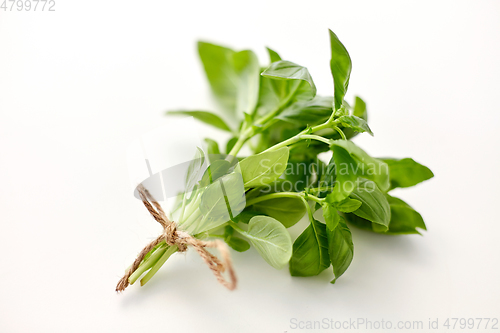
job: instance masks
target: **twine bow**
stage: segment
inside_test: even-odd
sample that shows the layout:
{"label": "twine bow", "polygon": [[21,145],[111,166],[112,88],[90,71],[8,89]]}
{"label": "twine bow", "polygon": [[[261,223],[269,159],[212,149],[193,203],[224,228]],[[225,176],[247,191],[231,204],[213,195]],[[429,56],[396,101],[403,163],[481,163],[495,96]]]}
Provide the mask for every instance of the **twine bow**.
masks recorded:
{"label": "twine bow", "polygon": [[[205,241],[195,238],[187,233],[177,229],[176,223],[169,220],[165,213],[160,205],[144,187],[141,183],[137,188],[143,203],[155,220],[161,224],[164,229],[163,233],[143,248],[131,266],[117,284],[116,291],[119,292],[124,290],[129,284],[129,278],[140,265],[146,255],[156,246],[164,241],[170,246],[177,246],[179,252],[185,252],[190,244],[195,249],[203,260],[212,271],[220,284],[231,290],[236,288],[237,281],[227,244],[219,240]],[[221,255],[223,262],[217,257],[209,252],[206,248],[214,248],[218,249]],[[230,280],[228,282],[222,275],[227,268]]]}

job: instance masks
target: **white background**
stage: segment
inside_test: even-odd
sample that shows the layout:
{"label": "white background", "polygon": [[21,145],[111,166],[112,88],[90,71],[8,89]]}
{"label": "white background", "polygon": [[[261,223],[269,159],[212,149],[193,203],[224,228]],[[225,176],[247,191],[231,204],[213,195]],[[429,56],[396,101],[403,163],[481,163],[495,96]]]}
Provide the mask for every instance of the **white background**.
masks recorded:
{"label": "white background", "polygon": [[[375,321],[423,320],[439,318],[440,326],[447,317],[500,317],[499,204],[500,166],[498,129],[500,124],[500,2],[496,1],[134,1],[56,1],[55,12],[0,12],[0,332],[283,332],[294,332],[290,320],[355,319],[359,317]],[[374,138],[361,134],[355,141],[374,156],[411,157],[433,169],[436,178],[411,189],[396,192],[423,214],[429,230],[424,236],[387,237],[354,229],[355,258],[349,270],[334,286],[328,283],[332,276],[330,269],[316,278],[291,278],[287,270],[277,271],[266,264],[254,250],[233,254],[240,287],[232,293],[219,286],[200,258],[193,253],[174,256],[145,288],[134,285],[118,296],[114,291],[116,282],[139,250],[160,231],[154,220],[137,218],[138,204],[129,191],[126,150],[133,138],[165,121],[164,110],[179,108],[213,108],[209,89],[196,54],[196,39],[204,39],[236,47],[255,49],[265,65],[264,45],[276,49],[285,58],[308,67],[321,94],[332,94],[333,86],[329,70],[329,44],[327,27],[336,32],[351,54],[353,65],[348,101],[358,94],[367,101]]]}

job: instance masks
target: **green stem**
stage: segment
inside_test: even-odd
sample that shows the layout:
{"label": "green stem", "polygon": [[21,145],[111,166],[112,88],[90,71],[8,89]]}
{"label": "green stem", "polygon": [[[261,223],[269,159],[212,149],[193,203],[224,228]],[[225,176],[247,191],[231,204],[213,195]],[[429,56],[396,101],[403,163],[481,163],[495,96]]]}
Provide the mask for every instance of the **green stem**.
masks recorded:
{"label": "green stem", "polygon": [[170,256],[178,250],[177,246],[173,245],[175,246],[168,247],[161,257],[155,264],[151,269],[141,280],[141,286],[144,286],[157,272],[169,258]]}
{"label": "green stem", "polygon": [[317,188],[309,188],[308,191],[317,192],[315,193],[320,192],[327,191],[332,189],[332,187],[319,187]]}
{"label": "green stem", "polygon": [[329,145],[330,145],[332,140],[325,138],[321,136],[315,135],[301,135],[300,138],[302,140],[307,139],[311,139],[320,141]]}
{"label": "green stem", "polygon": [[242,235],[248,238],[252,238],[246,231],[239,227],[237,223],[231,220],[228,222],[231,227],[236,231]]}
{"label": "green stem", "polygon": [[161,256],[165,253],[166,249],[166,244],[162,244],[152,255],[137,268],[129,278],[129,282],[132,286],[135,282],[142,274],[155,265]]}
{"label": "green stem", "polygon": [[183,197],[181,210],[179,218],[179,221],[182,221],[184,216],[185,211],[186,199],[186,193],[184,193]]}
{"label": "green stem", "polygon": [[[297,92],[301,82],[299,80],[294,88],[280,104],[275,109],[259,119],[254,124],[261,127],[271,120],[285,108],[291,101]],[[228,155],[231,156],[236,156],[239,151],[247,140],[254,136],[256,134],[253,126],[248,126],[245,122],[242,128],[242,131],[237,141],[231,150]]]}
{"label": "green stem", "polygon": [[343,140],[346,140],[346,137],[342,130],[339,127],[335,126],[332,128],[337,131],[341,136]]}
{"label": "green stem", "polygon": [[225,239],[224,235],[208,234],[207,237],[217,238],[224,239]]}
{"label": "green stem", "polygon": [[199,207],[195,209],[193,213],[190,214],[189,218],[188,218],[182,223],[178,225],[181,226],[183,230],[187,230],[192,224],[193,223],[198,219],[201,214]]}
{"label": "green stem", "polygon": [[194,235],[195,238],[200,239],[202,239],[213,236],[216,236],[212,234],[215,232],[221,231],[219,230],[224,229],[227,224],[227,222],[223,224],[211,229]]}
{"label": "green stem", "polygon": [[246,132],[242,133],[235,144],[231,150],[228,154],[230,156],[236,156],[236,155],[242,147],[246,141],[250,138],[250,136],[248,137],[244,134],[248,131],[244,131]]}
{"label": "green stem", "polygon": [[[276,192],[278,193],[273,193],[265,195],[249,200],[246,204],[246,206],[250,206],[259,202],[274,199],[283,197],[294,198],[305,198],[305,194],[302,192]],[[311,195],[308,195],[307,198],[319,203],[323,202],[326,199],[319,198],[315,196]]]}
{"label": "green stem", "polygon": [[317,135],[303,134],[300,133],[290,138],[275,145],[263,151],[266,152],[276,150],[283,147],[288,146],[302,140],[311,139],[320,141],[325,143],[329,145],[331,144],[331,140]]}
{"label": "green stem", "polygon": [[201,199],[201,194],[197,192],[195,195],[197,196],[186,206],[185,210],[187,211],[182,218],[183,219],[179,218],[179,225],[183,224],[193,216],[199,206]]}
{"label": "green stem", "polygon": [[[309,204],[307,200],[303,197],[301,197],[302,201],[303,201],[305,206],[308,213],[309,220],[312,222],[314,220],[313,213]],[[310,195],[309,197],[311,197]]]}
{"label": "green stem", "polygon": [[273,118],[286,107],[287,107],[290,102],[297,92],[302,82],[298,79],[295,86],[293,89],[288,95],[283,102],[281,102],[277,108],[271,112],[270,112],[263,117],[258,120],[257,120],[256,124],[258,125],[262,125]]}

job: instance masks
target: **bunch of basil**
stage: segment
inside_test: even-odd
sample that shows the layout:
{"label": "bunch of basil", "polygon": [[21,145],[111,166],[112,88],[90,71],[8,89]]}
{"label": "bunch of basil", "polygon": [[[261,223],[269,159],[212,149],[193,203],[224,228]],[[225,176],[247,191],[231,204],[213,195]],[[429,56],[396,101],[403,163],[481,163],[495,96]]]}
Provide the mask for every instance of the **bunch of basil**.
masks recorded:
{"label": "bunch of basil", "polygon": [[[399,159],[375,159],[349,140],[359,133],[366,132],[373,135],[367,123],[366,103],[357,96],[352,107],[344,99],[351,72],[351,59],[346,49],[334,33],[330,31],[331,53],[330,68],[334,83],[334,96],[316,96],[316,88],[307,68],[282,59],[275,51],[268,49],[271,65],[262,69],[255,54],[249,50],[237,52],[228,48],[204,42],[198,42],[199,54],[214,96],[227,116],[225,120],[213,113],[205,111],[169,111],[168,115],[188,115],[233,135],[221,151],[216,140],[206,139],[208,154],[200,150],[198,156],[191,162],[186,180],[187,192],[181,195],[176,211],[179,228],[199,237],[216,237],[224,239],[236,251],[247,251],[251,243],[268,263],[279,270],[288,264],[292,276],[315,276],[332,265],[335,280],[345,272],[353,258],[353,244],[349,224],[378,233],[393,234],[413,234],[426,227],[420,214],[402,200],[387,193],[393,189],[413,186],[434,176],[429,169],[409,158]],[[173,252],[161,243],[144,261],[131,283],[146,270],[153,268],[141,282],[146,283]],[[309,224],[292,245],[291,237],[286,229],[294,225],[307,213]],[[246,144],[255,154],[244,158],[237,157],[240,150]],[[318,158],[318,153],[333,151],[332,159],[327,164]],[[208,159],[209,167],[203,171],[202,166]],[[324,222],[317,219],[318,214],[323,216]],[[201,172],[201,181],[197,176]]]}

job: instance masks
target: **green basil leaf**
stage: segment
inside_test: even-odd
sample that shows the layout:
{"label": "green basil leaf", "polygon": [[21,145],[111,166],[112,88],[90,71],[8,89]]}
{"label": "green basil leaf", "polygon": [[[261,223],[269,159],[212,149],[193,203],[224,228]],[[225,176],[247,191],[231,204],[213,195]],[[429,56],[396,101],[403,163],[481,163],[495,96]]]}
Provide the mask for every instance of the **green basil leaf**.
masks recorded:
{"label": "green basil leaf", "polygon": [[[372,225],[375,224],[367,220],[352,213],[345,213],[343,215],[346,220],[346,221],[355,226],[358,228],[369,231],[373,231],[377,232],[378,231],[373,230]],[[386,232],[382,232],[380,233],[384,233]]]}
{"label": "green basil leaf", "polygon": [[276,269],[281,269],[288,263],[292,254],[292,242],[289,234],[285,227],[278,221],[269,216],[255,216],[249,222],[247,231],[236,229],[239,232],[249,240],[266,262]]}
{"label": "green basil leaf", "polygon": [[265,49],[267,49],[269,56],[271,64],[272,63],[282,60],[278,53],[268,47]]}
{"label": "green basil leaf", "polygon": [[[358,117],[362,119],[366,122],[368,121],[368,116],[365,102],[359,97],[355,96],[355,102],[354,107],[352,111],[352,115]],[[348,128],[342,128],[347,139],[351,139],[359,133],[355,131],[347,127]],[[351,109],[349,105],[344,100],[344,105],[346,108]]]}
{"label": "green basil leaf", "polygon": [[350,193],[355,189],[357,176],[358,164],[356,160],[351,156],[347,150],[340,146],[334,145],[331,148],[333,152],[333,158],[336,168],[336,179],[335,184],[330,194],[327,195],[328,201],[332,203],[341,201],[348,197]]}
{"label": "green basil leaf", "polygon": [[230,247],[239,252],[243,252],[247,251],[250,247],[250,244],[246,241],[242,239],[235,236],[234,235],[234,230],[232,226],[228,224],[225,228],[225,231],[223,236],[224,240]]}
{"label": "green basil leaf", "polygon": [[299,125],[316,125],[325,122],[330,116],[333,111],[332,109],[333,97],[326,96],[318,96],[308,101],[301,101],[294,103],[287,108],[276,117],[278,119]]}
{"label": "green basil leaf", "polygon": [[335,34],[330,29],[331,55],[330,67],[334,83],[334,97],[335,101],[334,103],[335,109],[339,109],[342,106],[344,97],[348,88],[349,80],[352,67],[351,59],[346,49]]}
{"label": "green basil leaf", "polygon": [[346,199],[338,203],[336,203],[335,208],[339,211],[349,213],[355,211],[361,207],[362,203],[362,202],[358,200],[349,198],[346,198]]}
{"label": "green basil leaf", "polygon": [[365,120],[356,116],[352,115],[348,116],[343,116],[337,119],[340,121],[342,126],[345,127],[350,128],[356,131],[361,133],[366,132],[373,136],[373,133]]}
{"label": "green basil leaf", "polygon": [[257,155],[250,156],[244,159],[240,163],[240,167],[243,178],[244,184],[246,188],[263,186],[272,182],[279,178],[286,168],[289,155],[289,147],[284,147],[277,150],[261,153]]}
{"label": "green basil leaf", "polygon": [[328,243],[326,225],[316,220],[312,220],[309,226],[304,231],[295,241],[293,245],[293,253],[290,262],[289,268],[291,276],[312,276],[317,275],[330,266],[330,260],[328,252]]}
{"label": "green basil leaf", "polygon": [[336,179],[336,167],[334,157],[333,159],[333,155],[325,169],[325,172],[322,174],[318,187],[322,188],[326,188],[327,189],[322,191],[317,195],[320,197],[324,197],[329,193],[330,193],[335,183]]}
{"label": "green basil leaf", "polygon": [[385,233],[390,234],[421,234],[416,228],[427,230],[422,216],[409,205],[401,199],[387,195],[386,196],[390,205],[391,213],[391,220],[389,226],[389,230]]}
{"label": "green basil leaf", "polygon": [[212,90],[219,103],[228,111],[249,112],[253,111],[257,102],[259,86],[259,78],[260,68],[257,58],[253,52],[248,50],[237,52],[228,48],[200,41],[198,45],[199,54]]}
{"label": "green basil leaf", "polygon": [[240,252],[244,252],[248,250],[250,248],[250,244],[246,241],[238,237],[234,236],[234,230],[231,225],[227,225],[225,228],[224,236],[224,240],[230,247],[236,251]]}
{"label": "green basil leaf", "polygon": [[257,57],[252,51],[247,50],[238,52],[233,56],[234,66],[238,78],[237,89],[237,99],[236,108],[237,114],[252,113],[256,108],[259,96],[260,76],[260,68]]}
{"label": "green basil leaf", "polygon": [[353,247],[352,236],[350,231],[343,218],[339,216],[339,222],[334,230],[327,229],[328,245],[328,250],[334,273],[335,279],[330,282],[333,283],[346,271],[353,259]]}
{"label": "green basil leaf", "polygon": [[340,220],[340,218],[335,207],[329,204],[323,204],[322,209],[324,218],[326,223],[327,229],[332,230],[334,230],[337,226]]}
{"label": "green basil leaf", "polygon": [[[233,218],[233,221],[237,223],[241,222],[242,223],[248,224],[251,218],[253,218],[255,216],[260,216],[265,215],[264,213],[246,208],[246,209],[239,214]],[[249,199],[247,196],[246,200],[248,201]]]}
{"label": "green basil leaf", "polygon": [[354,214],[345,214],[345,217],[348,222],[359,228],[379,233],[392,235],[413,234],[420,234],[417,228],[427,230],[425,224],[421,215],[405,202],[398,198],[390,196],[386,193],[386,197],[389,203],[391,212],[391,218],[388,230],[383,230],[380,226]]}
{"label": "green basil leaf", "polygon": [[355,98],[355,102],[353,111],[353,115],[358,117],[366,121],[368,121],[368,116],[367,111],[366,104],[360,97],[356,96]]}
{"label": "green basil leaf", "polygon": [[368,181],[364,179],[360,179],[359,183],[355,190],[350,195],[350,197],[359,201],[362,203],[360,207],[352,213],[358,216],[380,225],[381,226],[374,226],[374,229],[382,231],[387,231],[391,218],[391,209],[388,201],[385,195],[379,189],[374,182]]}
{"label": "green basil leaf", "polygon": [[410,158],[404,158],[399,160],[397,159],[381,159],[388,165],[389,169],[390,181],[391,185],[389,190],[399,187],[401,188],[410,187],[429,179],[433,177],[434,175],[430,169],[423,165],[417,162]]}
{"label": "green basil leaf", "polygon": [[201,202],[199,208],[204,218],[208,221],[202,226],[198,226],[195,233],[197,233],[214,228],[223,223],[231,219],[231,217],[239,214],[245,207],[245,193],[242,179],[240,174],[234,172],[220,178],[205,189],[201,197]]}
{"label": "green basil leaf", "polygon": [[205,160],[205,156],[203,151],[198,147],[194,158],[191,161],[188,167],[185,184],[186,186],[185,193],[192,191],[198,180]]}
{"label": "green basil leaf", "polygon": [[306,212],[306,208],[303,203],[301,199],[297,198],[278,198],[274,199],[266,200],[255,204],[252,206],[254,210],[262,212],[267,215],[272,217],[279,221],[287,228],[288,228],[294,225],[303,217]]}
{"label": "green basil leaf", "polygon": [[270,78],[277,80],[300,80],[296,84],[296,88],[298,91],[297,95],[305,97],[301,98],[308,100],[313,98],[316,94],[316,88],[307,68],[301,66],[289,61],[285,61],[281,61],[273,62],[270,66],[261,73],[261,75]]}
{"label": "green basil leaf", "polygon": [[191,116],[198,120],[215,127],[225,131],[231,132],[231,129],[229,127],[220,117],[213,113],[205,111],[188,111],[176,110],[174,111],[167,111],[167,115],[180,115]]}
{"label": "green basil leaf", "polygon": [[307,155],[302,155],[295,149],[293,157],[290,158],[287,164],[287,167],[280,179],[284,180],[281,191],[289,191],[298,192],[303,191],[307,188],[316,187],[316,186],[321,178],[323,169],[326,169],[323,162],[315,157],[312,158]]}
{"label": "green basil leaf", "polygon": [[222,159],[218,144],[216,141],[208,138],[205,138],[204,140],[207,145],[207,152],[210,162],[215,162],[213,161],[218,160]]}
{"label": "green basil leaf", "polygon": [[381,160],[372,157],[352,142],[348,140],[334,140],[332,143],[332,147],[336,146],[341,147],[347,151],[358,163],[354,170],[342,170],[342,168],[353,167],[349,164],[341,165],[337,164],[337,178],[339,173],[346,172],[353,172],[357,175],[374,181],[382,191],[386,191],[390,188],[389,173],[389,169],[387,164]]}
{"label": "green basil leaf", "polygon": [[231,237],[224,241],[233,249],[236,251],[240,252],[244,252],[248,250],[250,248],[250,244],[246,241],[242,239],[237,237],[231,236]]}
{"label": "green basil leaf", "polygon": [[230,154],[229,153],[232,149],[238,140],[238,138],[236,137],[232,137],[234,138],[229,139],[226,145],[226,154]]}
{"label": "green basil leaf", "polygon": [[264,70],[261,76],[258,106],[256,110],[257,114],[262,116],[292,104],[298,101],[309,100],[315,96],[316,90],[314,86],[314,90],[308,80],[312,81],[306,68],[293,64],[304,74],[303,79],[289,77],[291,78],[281,77],[290,73],[284,73],[278,70],[280,77],[268,76],[266,74],[269,69],[271,74],[275,73],[274,69],[279,68],[282,61],[272,62],[269,68]]}
{"label": "green basil leaf", "polygon": [[206,73],[209,82],[211,86],[212,91],[219,102],[226,110],[234,111],[236,107],[236,101],[237,87],[235,83],[237,80],[233,65],[233,57],[236,52],[228,48],[200,41],[198,44],[198,51]]}
{"label": "green basil leaf", "polygon": [[231,165],[229,161],[222,159],[215,159],[217,160],[211,161],[211,163],[204,173],[202,178],[199,183],[200,187],[204,187],[211,184],[221,177],[229,173]]}

